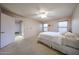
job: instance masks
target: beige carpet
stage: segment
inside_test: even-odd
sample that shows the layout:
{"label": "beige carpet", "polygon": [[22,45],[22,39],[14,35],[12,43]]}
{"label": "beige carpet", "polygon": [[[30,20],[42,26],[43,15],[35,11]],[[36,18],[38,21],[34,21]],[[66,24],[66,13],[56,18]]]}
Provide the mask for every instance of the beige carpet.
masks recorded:
{"label": "beige carpet", "polygon": [[32,38],[20,40],[16,40],[16,41],[1,49],[0,50],[0,55],[60,55],[63,54],[59,52],[44,45],[40,43],[38,43],[36,38],[34,37],[32,37]]}

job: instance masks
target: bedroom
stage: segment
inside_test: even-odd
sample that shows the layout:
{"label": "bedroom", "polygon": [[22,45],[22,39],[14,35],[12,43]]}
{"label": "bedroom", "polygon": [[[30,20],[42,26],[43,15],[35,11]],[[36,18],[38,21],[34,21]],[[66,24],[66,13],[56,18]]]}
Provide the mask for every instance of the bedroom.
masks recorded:
{"label": "bedroom", "polygon": [[[3,54],[9,55],[7,54],[12,55],[17,55],[15,54],[20,55],[55,55],[72,54],[70,55],[75,54],[79,54],[79,46],[78,48],[79,42],[78,38],[79,36],[79,31],[78,33],[79,27],[78,28],[79,18],[79,4],[75,3],[18,3],[20,4],[16,3],[11,4],[7,3],[4,3],[0,4],[0,20],[1,24],[0,29],[1,27],[0,37],[1,35],[0,44],[0,54],[3,55],[1,54],[5,55]],[[67,34],[70,35],[65,38],[70,37],[64,42],[59,42],[66,39],[63,38],[62,40],[60,38],[58,41],[58,36],[59,38],[61,34],[66,36]],[[54,36],[55,40],[51,38],[53,38]],[[75,40],[72,39],[76,38],[75,39]],[[65,45],[68,44],[70,45]],[[52,40],[54,41],[51,41]],[[42,43],[44,44],[41,44]],[[62,43],[64,44],[61,44]],[[61,50],[63,51],[60,51]]]}

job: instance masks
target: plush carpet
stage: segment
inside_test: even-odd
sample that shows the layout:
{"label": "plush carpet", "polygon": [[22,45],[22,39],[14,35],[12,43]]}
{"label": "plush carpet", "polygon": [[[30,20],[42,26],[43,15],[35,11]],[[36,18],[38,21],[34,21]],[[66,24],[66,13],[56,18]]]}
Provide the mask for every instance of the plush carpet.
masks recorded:
{"label": "plush carpet", "polygon": [[37,42],[37,38],[35,37],[34,37],[27,39],[23,39],[19,38],[18,40],[14,40],[16,41],[12,43],[5,47],[0,49],[0,55],[63,55],[63,53],[57,51],[48,47],[43,44]]}

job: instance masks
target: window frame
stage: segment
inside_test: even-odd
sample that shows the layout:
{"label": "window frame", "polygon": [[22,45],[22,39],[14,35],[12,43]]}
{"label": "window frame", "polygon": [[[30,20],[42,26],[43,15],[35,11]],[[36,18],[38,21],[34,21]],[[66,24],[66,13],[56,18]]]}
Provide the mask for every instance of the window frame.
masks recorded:
{"label": "window frame", "polygon": [[[46,32],[48,31],[48,25],[49,24],[45,23],[43,24],[43,31]],[[47,31],[44,30],[46,27],[47,29]],[[45,26],[44,25],[47,24],[47,27]]]}
{"label": "window frame", "polygon": [[[68,30],[68,21],[59,21],[58,24],[58,33],[59,31],[60,33],[59,28],[66,28],[67,31],[64,32],[67,32]],[[59,26],[59,22],[67,22],[67,26]]]}

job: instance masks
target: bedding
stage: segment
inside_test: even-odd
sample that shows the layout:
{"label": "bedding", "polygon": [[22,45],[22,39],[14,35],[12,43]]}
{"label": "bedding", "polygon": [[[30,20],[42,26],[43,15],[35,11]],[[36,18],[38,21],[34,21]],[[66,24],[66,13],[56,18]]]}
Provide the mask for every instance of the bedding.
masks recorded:
{"label": "bedding", "polygon": [[44,32],[40,33],[40,35],[44,35],[53,36],[59,36],[61,34],[58,32]]}
{"label": "bedding", "polygon": [[[39,34],[38,38],[41,38],[37,41],[41,41],[44,40],[49,41],[49,43],[53,42],[58,44],[61,45],[62,44],[62,40],[61,40],[63,36],[61,33],[57,32],[43,32]],[[45,43],[47,42],[42,42]],[[50,45],[51,47],[51,44]]]}
{"label": "bedding", "polygon": [[37,40],[49,46],[50,47],[51,47],[66,54],[79,54],[79,38],[76,34],[69,32],[64,33],[54,32],[43,32],[39,34],[38,38],[40,38]]}
{"label": "bedding", "polygon": [[[74,40],[76,39],[71,40],[67,39],[64,39],[63,41],[62,39],[63,45],[69,46],[74,48],[79,49],[79,40]],[[78,37],[77,39],[79,39]]]}
{"label": "bedding", "polygon": [[64,34],[65,38],[69,40],[78,40],[79,37],[75,34],[70,32],[68,32]]}

